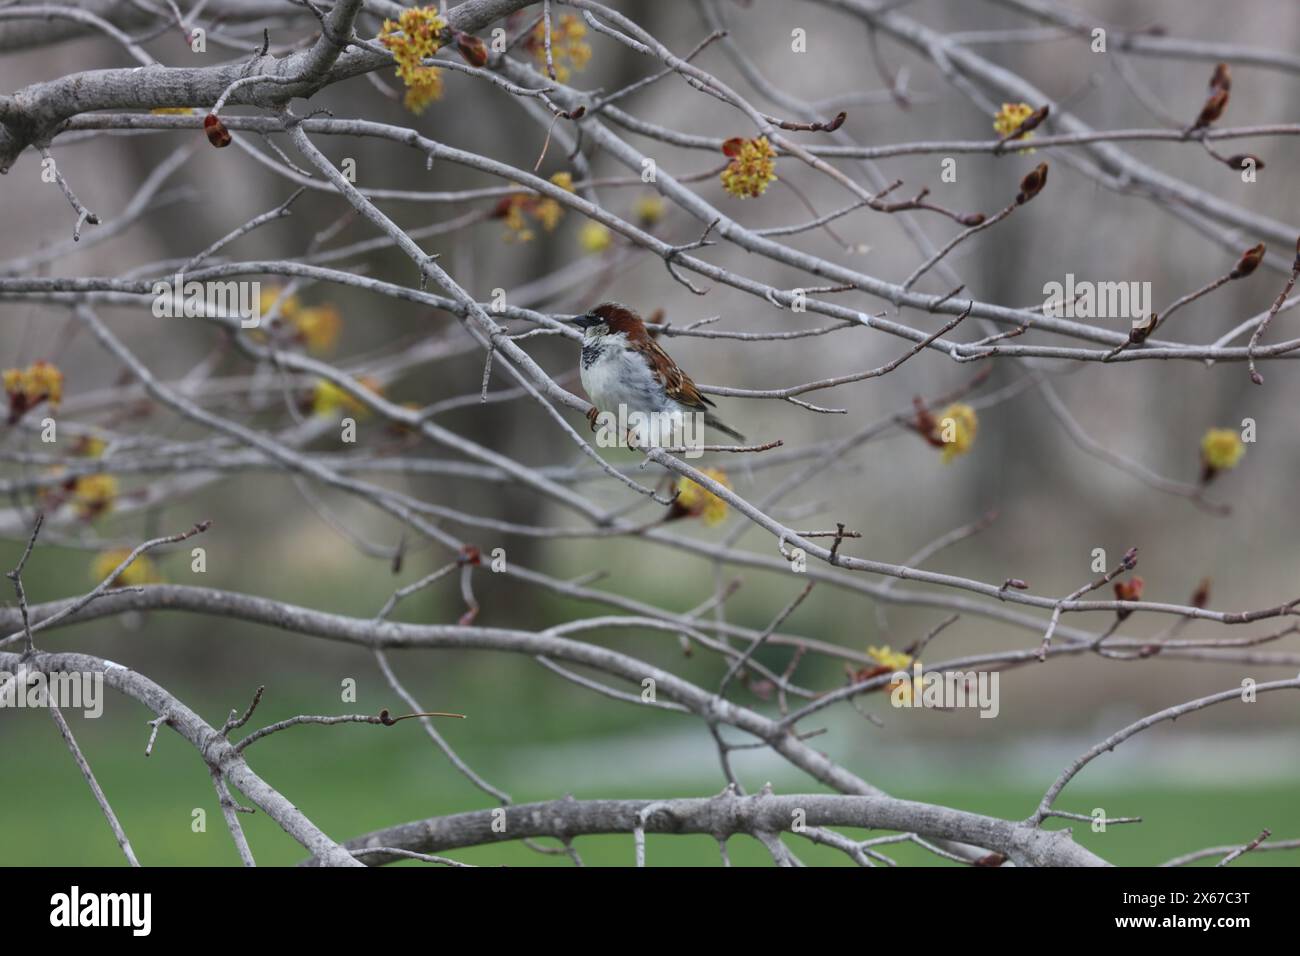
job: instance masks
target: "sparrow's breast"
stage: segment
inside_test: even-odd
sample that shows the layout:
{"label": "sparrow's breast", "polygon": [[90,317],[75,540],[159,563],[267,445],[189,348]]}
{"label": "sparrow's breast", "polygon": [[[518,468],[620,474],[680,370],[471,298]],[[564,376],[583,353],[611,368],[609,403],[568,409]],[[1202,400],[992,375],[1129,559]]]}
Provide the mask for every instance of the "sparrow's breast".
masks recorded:
{"label": "sparrow's breast", "polygon": [[663,387],[654,377],[648,365],[640,354],[614,343],[596,341],[584,344],[580,368],[581,381],[592,403],[602,410],[617,411],[618,405],[626,405],[629,411],[658,411],[664,409],[667,399]]}

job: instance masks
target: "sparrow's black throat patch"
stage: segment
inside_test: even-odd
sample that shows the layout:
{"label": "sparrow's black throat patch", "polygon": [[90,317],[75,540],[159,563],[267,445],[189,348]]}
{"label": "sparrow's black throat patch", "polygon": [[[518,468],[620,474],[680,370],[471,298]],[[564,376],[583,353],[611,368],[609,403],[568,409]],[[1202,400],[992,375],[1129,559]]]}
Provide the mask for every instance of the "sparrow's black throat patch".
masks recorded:
{"label": "sparrow's black throat patch", "polygon": [[598,341],[584,341],[581,352],[581,362],[582,368],[589,369],[599,358],[604,350],[605,346]]}

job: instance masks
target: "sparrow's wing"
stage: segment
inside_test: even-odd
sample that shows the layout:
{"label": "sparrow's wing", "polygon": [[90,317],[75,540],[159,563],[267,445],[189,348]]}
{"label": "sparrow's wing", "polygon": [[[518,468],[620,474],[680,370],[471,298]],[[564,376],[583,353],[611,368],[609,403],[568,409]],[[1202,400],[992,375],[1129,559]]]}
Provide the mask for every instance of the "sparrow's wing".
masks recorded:
{"label": "sparrow's wing", "polygon": [[715,404],[700,393],[696,385],[687,374],[680,369],[674,361],[653,338],[647,337],[636,345],[642,353],[655,376],[663,385],[668,395],[680,403],[689,407],[702,409]]}

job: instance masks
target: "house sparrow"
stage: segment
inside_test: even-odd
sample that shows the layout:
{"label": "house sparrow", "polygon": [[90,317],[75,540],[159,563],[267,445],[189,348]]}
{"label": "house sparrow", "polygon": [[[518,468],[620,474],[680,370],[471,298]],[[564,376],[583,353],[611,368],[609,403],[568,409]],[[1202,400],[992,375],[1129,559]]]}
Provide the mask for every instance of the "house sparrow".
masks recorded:
{"label": "house sparrow", "polygon": [[623,305],[607,302],[569,321],[584,331],[580,365],[581,381],[595,408],[587,414],[594,431],[599,411],[616,412],[621,404],[627,411],[645,414],[666,413],[678,417],[703,412],[705,424],[743,442],[744,436],[719,421],[710,409],[715,404],[702,395],[694,383],[650,335],[639,315]]}

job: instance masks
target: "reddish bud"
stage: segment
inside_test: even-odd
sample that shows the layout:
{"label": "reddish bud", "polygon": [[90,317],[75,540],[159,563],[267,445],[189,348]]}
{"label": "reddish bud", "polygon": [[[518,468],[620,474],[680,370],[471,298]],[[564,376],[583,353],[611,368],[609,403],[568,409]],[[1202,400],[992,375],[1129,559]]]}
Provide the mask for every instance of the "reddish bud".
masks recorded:
{"label": "reddish bud", "polygon": [[944,443],[941,437],[937,434],[938,424],[934,416],[926,407],[924,401],[917,396],[914,400],[915,415],[914,428],[930,445],[937,447],[943,447]]}
{"label": "reddish bud", "polygon": [[1193,594],[1190,603],[1197,608],[1203,608],[1208,604],[1210,593],[1211,582],[1209,578],[1205,578],[1200,581],[1197,588]]}
{"label": "reddish bud", "polygon": [[1046,104],[1036,110],[1019,125],[1012,135],[1017,138],[1035,129],[1046,119],[1050,112],[1050,106]]}
{"label": "reddish bud", "polygon": [[985,215],[981,213],[971,213],[961,216],[959,219],[960,224],[969,227],[973,227],[981,225],[986,219]]}
{"label": "reddish bud", "polygon": [[1236,279],[1248,276],[1255,271],[1263,259],[1266,248],[1265,243],[1260,243],[1244,252],[1230,274],[1231,278]]}
{"label": "reddish bud", "polygon": [[1226,108],[1229,98],[1228,90],[1220,88],[1214,91],[1206,101],[1192,129],[1200,129],[1206,127],[1220,118]]}
{"label": "reddish bud", "polygon": [[458,563],[462,565],[468,565],[479,566],[481,563],[481,551],[476,545],[465,545],[462,548],[458,558]]}
{"label": "reddish bud", "polygon": [[734,157],[738,155],[745,141],[742,137],[733,137],[728,139],[723,143],[721,149],[725,156]]}
{"label": "reddish bud", "polygon": [[1216,65],[1209,84],[1209,89],[1212,91],[1218,90],[1229,91],[1231,88],[1231,73],[1229,64],[1221,62]]}
{"label": "reddish bud", "polygon": [[222,148],[229,146],[232,141],[231,135],[219,117],[214,113],[210,113],[204,119],[203,125],[207,138],[213,147]]}
{"label": "reddish bud", "polygon": [[474,35],[456,30],[454,34],[454,40],[458,50],[467,63],[480,68],[485,66],[488,60],[488,48],[482,39]]}
{"label": "reddish bud", "polygon": [[[1114,583],[1114,590],[1117,600],[1126,601],[1140,601],[1144,587],[1144,580],[1139,576],[1135,576],[1126,581],[1118,581]],[[1131,609],[1121,609],[1117,611],[1118,619],[1123,620],[1131,614]]]}
{"label": "reddish bud", "polygon": [[840,111],[835,118],[828,123],[821,125],[821,130],[827,132],[832,132],[840,128],[846,119],[848,114],[844,111]]}
{"label": "reddish bud", "polygon": [[1154,329],[1158,321],[1158,314],[1153,311],[1148,318],[1145,324],[1141,326],[1134,325],[1130,330],[1129,335],[1129,341],[1133,344],[1139,344],[1146,340],[1146,339]]}
{"label": "reddish bud", "polygon": [[1114,590],[1118,600],[1127,601],[1140,601],[1144,587],[1144,579],[1139,576],[1135,576],[1125,581],[1118,581],[1114,583]]}
{"label": "reddish bud", "polygon": [[1048,171],[1048,164],[1044,161],[1023,178],[1020,184],[1020,192],[1016,198],[1017,204],[1022,205],[1035,197],[1042,189],[1046,183]]}
{"label": "reddish bud", "polygon": [[1236,154],[1227,158],[1225,162],[1229,167],[1240,170],[1252,164],[1255,169],[1261,169],[1265,168],[1265,164],[1263,160],[1253,154],[1244,153],[1242,154]]}

